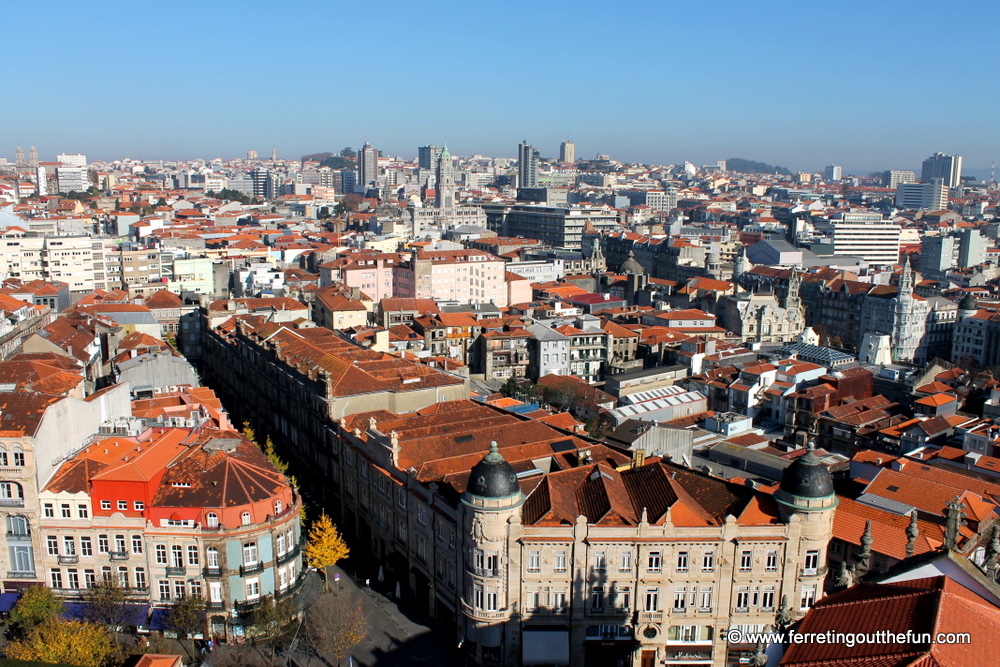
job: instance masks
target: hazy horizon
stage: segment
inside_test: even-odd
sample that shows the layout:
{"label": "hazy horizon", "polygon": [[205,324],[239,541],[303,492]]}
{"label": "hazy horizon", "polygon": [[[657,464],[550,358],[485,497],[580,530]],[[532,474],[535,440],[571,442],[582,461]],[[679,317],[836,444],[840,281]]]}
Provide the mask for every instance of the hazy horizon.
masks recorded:
{"label": "hazy horizon", "polygon": [[701,165],[736,156],[809,172],[837,163],[850,173],[914,168],[935,151],[963,155],[966,171],[988,170],[998,150],[993,130],[1000,89],[983,74],[992,70],[986,46],[1000,9],[997,3],[975,1],[949,12],[927,2],[905,2],[813,4],[776,0],[765,5],[736,2],[711,5],[636,2],[614,6],[593,2],[534,4],[518,2],[486,10],[453,1],[426,6],[388,0],[375,13],[362,6],[303,0],[280,7],[254,0],[235,7],[182,0],[166,5],[121,5],[104,1],[85,6],[18,3],[8,9],[6,63],[17,68],[0,122],[0,155],[12,158],[14,147],[36,145],[43,160],[78,151],[93,160],[235,158],[255,149],[264,158],[274,145],[285,159],[370,142],[388,155],[415,156],[417,145],[447,144],[453,153],[512,157],[523,138],[547,156],[556,156],[561,139],[573,140],[582,159],[604,152],[623,161],[666,165],[687,160]]}

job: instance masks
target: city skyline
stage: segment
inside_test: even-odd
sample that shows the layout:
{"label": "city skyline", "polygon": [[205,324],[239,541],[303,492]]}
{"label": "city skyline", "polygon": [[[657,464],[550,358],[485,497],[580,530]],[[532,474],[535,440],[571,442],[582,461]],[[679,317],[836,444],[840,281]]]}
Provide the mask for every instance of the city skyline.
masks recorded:
{"label": "city skyline", "polygon": [[[560,140],[572,138],[582,159],[604,152],[624,162],[704,164],[739,156],[810,172],[834,163],[855,174],[884,169],[915,169],[935,151],[964,156],[967,172],[987,169],[998,151],[995,142],[985,141],[1000,93],[983,83],[980,44],[999,12],[995,4],[977,2],[977,12],[941,16],[929,3],[843,3],[823,8],[780,2],[763,13],[746,4],[726,7],[635,5],[617,7],[620,23],[609,22],[603,6],[587,2],[568,7],[518,5],[489,15],[452,2],[431,8],[389,2],[371,29],[372,58],[362,66],[338,65],[331,83],[330,68],[350,50],[347,35],[371,18],[360,8],[302,2],[282,16],[256,1],[243,5],[239,14],[180,1],[167,8],[145,6],[124,12],[65,7],[56,12],[24,4],[11,8],[9,53],[32,53],[17,62],[23,91],[5,111],[0,136],[2,153],[34,143],[43,156],[78,151],[94,158],[184,159],[240,156],[253,149],[266,156],[273,145],[284,158],[360,145],[365,138],[387,154],[414,157],[418,145],[447,143],[453,154],[516,157],[516,144],[525,139],[547,157],[557,157]],[[66,62],[98,55],[109,64],[105,83],[67,68]],[[919,43],[935,44],[934,56],[911,66],[894,66]],[[331,35],[300,44],[296,35],[305,22],[331,26]],[[38,49],[33,25],[80,36],[80,40],[51,40]],[[960,105],[924,104],[913,94],[935,80],[934,99],[952,98]],[[428,61],[445,74],[427,83]]]}

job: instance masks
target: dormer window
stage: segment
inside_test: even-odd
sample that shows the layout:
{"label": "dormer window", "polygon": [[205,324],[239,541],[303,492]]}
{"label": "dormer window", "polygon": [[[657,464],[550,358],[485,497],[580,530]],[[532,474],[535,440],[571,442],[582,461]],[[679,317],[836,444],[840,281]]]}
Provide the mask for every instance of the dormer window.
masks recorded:
{"label": "dormer window", "polygon": [[191,488],[191,483],[189,482],[180,482],[176,481],[171,483],[172,488]]}
{"label": "dormer window", "polygon": [[219,520],[217,514],[211,512],[208,513],[206,518],[207,522],[207,526],[211,528],[216,528],[219,524]]}
{"label": "dormer window", "polygon": [[250,525],[251,523],[251,516],[249,512],[243,512],[241,516],[241,519],[242,525]]}
{"label": "dormer window", "polygon": [[282,503],[280,500],[276,500],[274,504],[274,510],[275,516],[277,516],[281,514],[282,510]]}

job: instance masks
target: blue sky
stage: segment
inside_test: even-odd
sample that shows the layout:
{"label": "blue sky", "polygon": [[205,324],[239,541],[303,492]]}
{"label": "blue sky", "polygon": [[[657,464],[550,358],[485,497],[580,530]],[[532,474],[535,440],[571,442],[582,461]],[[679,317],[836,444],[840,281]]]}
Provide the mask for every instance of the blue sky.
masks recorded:
{"label": "blue sky", "polygon": [[561,139],[573,139],[580,158],[606,152],[618,159],[662,164],[688,160],[701,164],[736,155],[811,171],[836,162],[850,171],[916,167],[935,150],[964,156],[967,169],[985,169],[996,156],[1000,90],[994,43],[1000,4],[994,0],[957,3],[879,0],[828,2],[589,2],[340,2],[315,0],[145,3],[18,2],[5,9],[3,68],[7,73],[0,113],[0,156],[12,157],[15,145],[36,145],[45,160],[60,152],[85,152],[91,159],[235,157],[255,149],[265,156],[274,145],[282,158],[361,144],[366,138],[389,155],[415,156],[417,145],[446,143],[454,154],[516,155],[516,145],[525,138],[547,156],[556,155]]}

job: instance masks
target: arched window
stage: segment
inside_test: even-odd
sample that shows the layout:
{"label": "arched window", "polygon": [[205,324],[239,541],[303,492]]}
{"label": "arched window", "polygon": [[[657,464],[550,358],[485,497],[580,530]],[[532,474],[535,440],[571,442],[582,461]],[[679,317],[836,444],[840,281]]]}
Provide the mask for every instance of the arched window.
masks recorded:
{"label": "arched window", "polygon": [[256,542],[248,542],[243,545],[243,549],[244,565],[250,566],[251,565],[256,565],[258,561],[258,555]]}
{"label": "arched window", "polygon": [[23,516],[15,516],[17,515],[7,517],[7,532],[11,535],[25,536],[29,535],[29,526],[28,519]]}
{"label": "arched window", "polygon": [[251,523],[251,516],[249,512],[243,512],[241,516],[242,525],[250,525]]}
{"label": "arched window", "polygon": [[7,452],[5,448],[0,447],[0,466],[5,467],[9,465],[8,460],[8,456]]}
{"label": "arched window", "polygon": [[211,528],[215,528],[219,526],[219,522],[218,515],[213,512],[208,513],[206,518],[207,520],[207,526]]}
{"label": "arched window", "polygon": [[23,450],[19,447],[15,446],[13,450],[13,463],[15,467],[25,467],[25,458]]}
{"label": "arched window", "polygon": [[282,503],[280,500],[276,500],[274,506],[274,512],[275,516],[277,516],[281,514],[282,508]]}
{"label": "arched window", "polygon": [[17,482],[0,482],[0,499],[5,500],[23,500],[23,494],[22,487]]}

